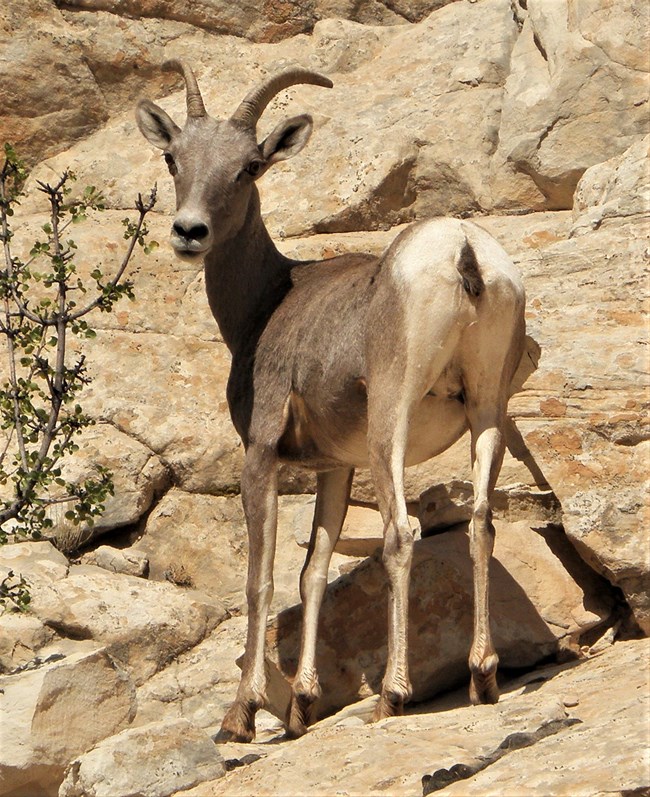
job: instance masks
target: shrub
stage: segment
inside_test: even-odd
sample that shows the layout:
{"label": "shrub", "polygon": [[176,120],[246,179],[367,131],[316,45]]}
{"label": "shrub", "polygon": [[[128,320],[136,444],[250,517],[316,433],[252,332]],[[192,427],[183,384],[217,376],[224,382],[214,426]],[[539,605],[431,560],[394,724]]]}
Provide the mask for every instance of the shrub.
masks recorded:
{"label": "shrub", "polygon": [[0,543],[7,542],[9,534],[38,540],[54,526],[52,506],[65,505],[64,519],[70,524],[91,526],[113,490],[112,475],[99,465],[81,481],[69,482],[63,476],[62,461],[79,449],[74,438],[93,422],[78,402],[80,392],[90,381],[84,356],[70,356],[70,337],[93,338],[96,334],[86,319],[92,311],[109,312],[122,297],[133,299],[133,284],[124,276],[136,244],[148,252],[158,244],[147,241],[145,218],[156,202],[155,186],[146,201],[139,194],[135,206],[138,220],[124,219],[124,238],[130,242],[113,278],[106,277],[98,267],[90,270],[91,287],[77,275],[76,259],[79,255],[74,239],[67,237],[68,228],[106,205],[103,195],[94,187],[87,187],[78,198],[71,198],[74,174],[66,170],[54,184],[36,182],[49,201],[50,219],[42,228],[44,238],[35,242],[26,262],[13,255],[10,220],[19,201],[27,174],[11,145],[4,145],[4,164],[0,172],[0,236],[4,257],[0,273],[0,332],[6,343],[7,380],[0,387],[0,428],[5,435],[0,447]]}

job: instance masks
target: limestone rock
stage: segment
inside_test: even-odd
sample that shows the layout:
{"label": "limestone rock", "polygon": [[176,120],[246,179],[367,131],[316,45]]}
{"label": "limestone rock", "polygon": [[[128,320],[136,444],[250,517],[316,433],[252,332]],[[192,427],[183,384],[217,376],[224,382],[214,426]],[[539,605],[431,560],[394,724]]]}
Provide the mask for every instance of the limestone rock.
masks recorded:
{"label": "limestone rock", "polygon": [[634,219],[634,235],[628,224],[614,223],[518,258],[528,290],[527,328],[543,350],[538,369],[530,377],[524,391],[512,397],[510,405],[526,444],[562,506],[564,528],[588,562],[623,590],[642,629],[650,630],[650,609],[647,585],[650,564],[642,519],[647,511],[646,471],[648,437],[647,348],[648,335],[643,305],[647,264],[646,244],[641,234],[648,224],[639,217]]}
{"label": "limestone rock", "polygon": [[[612,612],[613,596],[606,583],[584,565],[559,528],[548,526],[534,529],[526,522],[500,523],[491,575],[491,612],[495,645],[503,667],[528,667],[563,648],[575,647],[582,633],[606,621]],[[467,662],[472,632],[472,571],[466,535],[463,530],[454,530],[415,543],[410,596],[410,666],[416,702],[457,684],[467,677]],[[371,559],[327,588],[319,629],[318,666],[323,695],[318,704],[319,717],[379,690],[385,664],[386,648],[386,578],[379,559]],[[301,609],[297,606],[279,615],[269,629],[271,683],[269,688],[271,709],[280,718],[285,716],[288,694],[288,680],[294,675],[299,648]]]}
{"label": "limestone rock", "polygon": [[[452,481],[446,484],[438,484],[423,493],[418,508],[418,519],[423,533],[439,531],[471,519],[473,507],[473,486],[471,482],[462,482]],[[495,490],[491,504],[495,518],[510,521],[526,520],[531,524],[535,522],[561,524],[562,513],[560,505],[552,490],[532,490],[524,485],[512,485]]]}
{"label": "limestone rock", "polygon": [[[247,564],[247,541],[246,528],[240,496],[218,497],[188,494],[178,490],[171,490],[149,516],[144,534],[135,544],[150,557],[150,578],[174,580],[174,574],[182,571],[193,586],[205,593],[217,597],[232,612],[246,611],[245,591]],[[272,610],[277,612],[299,601],[299,578],[305,556],[304,551],[297,546],[293,536],[294,526],[297,521],[306,534],[310,534],[311,518],[308,507],[312,505],[310,497],[280,497],[277,547],[274,578],[275,586]],[[335,554],[330,565],[330,577],[336,578],[345,558]]]}
{"label": "limestone rock", "polygon": [[43,624],[38,618],[33,615],[15,612],[6,612],[0,615],[0,673],[9,672],[26,664],[34,659],[39,650],[54,638],[54,632]]}
{"label": "limestone rock", "polygon": [[[347,22],[326,20],[315,26],[313,37],[295,37],[273,47],[229,40],[209,59],[203,58],[208,46],[202,37],[192,48],[185,40],[178,48],[181,53],[193,57],[208,108],[215,117],[226,117],[261,76],[292,64],[308,65],[330,74],[336,87],[325,95],[321,88],[298,85],[274,100],[261,122],[261,136],[284,116],[304,112],[314,113],[317,133],[307,155],[286,165],[278,164],[260,184],[263,191],[263,209],[273,232],[293,236],[310,232],[379,229],[421,216],[442,213],[465,213],[493,206],[488,178],[499,129],[501,95],[517,30],[507,0],[494,0],[479,7],[469,3],[451,3],[417,24],[375,28]],[[135,187],[147,186],[164,177],[159,156],[140,138],[130,111],[66,153],[38,166],[34,179],[71,165],[83,184],[102,184],[111,208],[129,207]],[[162,100],[163,107],[181,122],[184,117],[184,91]],[[170,214],[174,206],[170,182],[161,185],[159,209]],[[472,120],[461,139],[450,134],[462,113]],[[506,170],[506,189],[514,195],[520,182],[532,182]],[[287,183],[293,178],[300,187],[300,200],[286,203]],[[142,80],[142,94],[159,91],[161,82]],[[328,163],[316,182],[311,178],[319,163]],[[408,65],[404,64],[404,52],[419,53]],[[173,55],[171,44],[164,56]],[[448,64],[456,65],[450,75]]]}
{"label": "limestone rock", "polygon": [[140,795],[144,797],[166,797],[180,789],[190,788],[207,780],[214,780],[225,773],[223,759],[208,736],[186,720],[180,719],[128,729],[103,741],[92,750],[71,763],[59,792],[60,797],[114,797],[118,795]]}
{"label": "limestone rock", "polygon": [[[648,51],[649,11],[630,0],[614,6],[599,0],[547,2],[543,0],[529,0],[522,30],[512,51],[510,72],[506,82],[495,162],[496,193],[499,189],[501,163],[510,162],[518,172],[529,175],[551,208],[571,208],[576,184],[586,169],[626,150],[640,134],[647,133],[648,62],[641,54]],[[500,202],[504,204],[512,201],[504,189]]]}
{"label": "limestone rock", "polygon": [[82,545],[115,529],[135,523],[148,511],[158,494],[163,492],[168,482],[169,475],[166,468],[155,454],[133,438],[106,424],[99,424],[85,430],[77,439],[78,451],[63,461],[63,477],[72,483],[80,482],[94,475],[94,467],[99,466],[107,468],[113,476],[114,494],[106,498],[104,511],[91,526],[83,524],[75,526],[65,519],[66,504],[56,505],[48,510],[55,523],[52,534],[61,550],[75,551]]}
{"label": "limestone rock", "polygon": [[101,93],[106,110],[111,117],[122,113],[140,98],[143,80],[159,95],[167,95],[179,85],[180,76],[160,70],[160,65],[169,54],[170,47],[179,55],[184,56],[187,48],[214,47],[214,38],[207,33],[181,21],[146,18],[136,19],[132,17],[126,19],[118,13],[119,7],[113,4],[104,11],[71,9],[71,4],[67,4],[61,10],[69,36],[94,78]]}
{"label": "limestone rock", "polygon": [[135,714],[135,689],[128,675],[103,648],[89,653],[78,653],[32,671],[0,677],[0,700],[3,718],[3,742],[0,754],[0,794],[31,794],[56,795],[66,766],[76,756],[93,747],[96,743],[128,726]]}
{"label": "limestone rock", "polygon": [[[25,579],[30,597],[43,587],[65,577],[69,570],[69,563],[65,556],[48,541],[31,541],[0,546],[0,581],[11,572],[15,573],[14,584],[19,576]],[[9,602],[6,612],[0,614],[0,672],[8,672],[26,665],[33,661],[39,652],[56,637],[54,630],[43,623],[41,619],[29,611],[25,613],[11,611],[12,606]]]}
{"label": "limestone rock", "polygon": [[[156,63],[173,54],[193,57],[211,112],[227,115],[260,75],[291,63],[308,64],[334,76],[336,87],[323,101],[323,90],[299,86],[273,102],[262,122],[271,128],[281,113],[313,111],[318,135],[308,155],[289,165],[276,167],[264,181],[264,210],[273,229],[292,236],[307,231],[372,229],[438,213],[465,213],[494,208],[570,207],[575,184],[586,168],[626,149],[645,129],[643,103],[647,91],[642,60],[644,27],[629,9],[614,13],[598,0],[580,3],[568,13],[569,0],[552,5],[531,1],[520,32],[508,1],[450,3],[416,24],[385,27],[328,19],[317,23],[312,37],[295,36],[273,47],[224,38],[217,53],[203,31],[197,32],[184,23],[137,21],[138,34],[131,35],[108,14],[98,14],[115,45],[102,57],[103,36],[90,36],[92,11],[80,31],[85,60],[91,63],[106,96],[122,75],[130,87],[114,105],[131,101],[137,89],[136,65],[142,93],[166,93],[170,87],[156,71]],[[128,207],[133,186],[150,185],[161,173],[159,156],[140,141],[130,111],[89,139],[36,171],[40,179],[46,170],[71,165],[83,179],[104,185],[111,207]],[[299,202],[285,206],[286,182],[295,174],[301,187]],[[162,104],[180,120],[183,116],[184,96],[179,91]],[[162,193],[159,209],[169,212],[174,208],[170,190]],[[324,16],[354,16],[352,7],[338,11],[330,5]],[[318,181],[309,179],[317,162],[328,162]],[[612,34],[603,38],[593,20],[605,20]],[[285,3],[286,23],[297,8]],[[227,6],[234,16],[253,11]],[[462,124],[462,138],[448,133]],[[102,3],[88,0],[85,8],[103,7]],[[404,64],[404,52],[419,54]],[[151,13],[138,5],[137,17]],[[256,36],[249,19],[247,33]],[[110,53],[121,52],[119,63]]]}
{"label": "limestone rock", "polygon": [[4,111],[0,123],[0,140],[12,142],[20,155],[32,164],[44,157],[61,151],[81,137],[90,133],[108,118],[105,103],[91,71],[84,62],[75,38],[70,32],[60,12],[53,3],[30,0],[23,4],[9,0],[0,13],[0,38],[3,55],[0,61],[0,103]]}
{"label": "limestone rock", "polygon": [[101,568],[113,572],[134,576],[147,577],[149,569],[149,562],[145,553],[132,548],[127,551],[103,545],[85,555],[82,560],[84,564],[96,565]]}
{"label": "limestone rock", "polygon": [[0,571],[4,577],[9,570],[23,574],[29,582],[50,582],[65,578],[69,570],[69,564],[67,558],[48,541],[31,541],[0,546]]}
{"label": "limestone rock", "polygon": [[647,166],[650,144],[650,136],[641,138],[622,154],[594,166],[587,170],[581,179],[576,190],[573,209],[574,223],[572,234],[579,234],[599,227],[604,223],[615,221],[620,222],[634,216],[647,216],[650,208],[650,177]]}
{"label": "limestone rock", "polygon": [[199,594],[185,593],[172,585],[145,581],[141,578],[109,572],[98,567],[82,565],[73,568],[69,576],[54,583],[41,585],[32,591],[31,609],[40,620],[64,636],[93,640],[106,646],[111,655],[129,670],[137,684],[141,683],[183,651],[197,644],[227,615],[216,600],[210,601]]}
{"label": "limestone rock", "polygon": [[[254,40],[274,41],[306,31],[313,25],[313,18],[309,13],[310,8],[291,0],[286,3],[277,3],[267,7],[234,5],[220,0],[201,0],[189,6],[176,0],[165,0],[155,3],[142,2],[138,0],[130,0],[121,4],[120,12],[130,17],[159,17],[183,22],[221,34],[228,34],[238,36],[246,36]],[[114,6],[107,0],[74,0],[67,6],[75,9],[114,11]]]}
{"label": "limestone rock", "polygon": [[390,4],[379,0],[362,0],[356,3],[349,0],[320,0],[307,4],[291,0],[260,5],[234,5],[223,0],[200,0],[189,6],[175,0],[160,0],[154,3],[140,0],[127,0],[117,8],[107,0],[72,0],[66,5],[68,9],[104,10],[129,17],[153,17],[165,20],[176,20],[214,33],[242,37],[261,42],[276,42],[301,33],[310,32],[318,20],[330,17],[351,19],[368,24],[396,24],[406,21],[415,22],[453,0],[417,0],[413,2],[398,1]]}
{"label": "limestone rock", "polygon": [[241,673],[236,663],[244,649],[246,634],[246,616],[235,616],[222,622],[213,632],[197,645],[181,654],[164,669],[154,675],[138,687],[137,696],[138,707],[134,725],[141,725],[156,721],[184,718],[212,734],[216,733],[226,710],[234,698]]}
{"label": "limestone rock", "polygon": [[[379,511],[374,507],[351,504],[348,508],[341,532],[335,547],[335,551],[342,554],[353,556],[371,556],[376,549],[383,546],[383,535],[384,525]],[[296,525],[295,534],[296,540],[301,547],[307,548],[309,544],[311,520],[315,506],[315,498],[313,498],[296,517]]]}
{"label": "limestone rock", "polygon": [[[343,792],[354,795],[409,797],[422,793],[421,778],[443,768],[449,770],[455,765],[480,766],[511,734],[532,734],[554,722],[558,731],[521,750],[510,746],[508,754],[471,777],[446,786],[444,791],[456,795],[504,794],[508,797],[559,795],[588,797],[596,792],[640,794],[647,785],[648,757],[644,752],[649,707],[646,672],[638,665],[649,656],[648,640],[618,643],[601,656],[581,663],[539,670],[504,685],[501,701],[495,705],[469,707],[465,690],[411,708],[406,715],[363,726],[325,720],[315,725],[306,736],[289,744],[255,745],[255,752],[262,757],[248,766],[238,767],[223,778],[182,793],[182,797],[233,797],[261,793],[274,797],[297,793],[306,797]],[[227,743],[221,748],[225,759],[241,756],[252,747]],[[567,694],[579,697],[579,705],[569,708],[564,707]],[[607,684],[608,699],[603,699],[603,684]]]}

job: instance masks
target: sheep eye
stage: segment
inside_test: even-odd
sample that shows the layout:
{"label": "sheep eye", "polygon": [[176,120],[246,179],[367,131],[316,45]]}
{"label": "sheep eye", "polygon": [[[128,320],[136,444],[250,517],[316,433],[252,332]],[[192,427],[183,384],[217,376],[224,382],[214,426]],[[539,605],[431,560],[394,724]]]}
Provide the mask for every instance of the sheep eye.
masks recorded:
{"label": "sheep eye", "polygon": [[252,160],[249,164],[246,170],[250,175],[254,177],[259,175],[262,170],[263,166],[263,162],[259,160]]}
{"label": "sheep eye", "polygon": [[164,153],[164,158],[169,170],[170,174],[174,176],[177,172],[176,164],[172,155],[168,152]]}

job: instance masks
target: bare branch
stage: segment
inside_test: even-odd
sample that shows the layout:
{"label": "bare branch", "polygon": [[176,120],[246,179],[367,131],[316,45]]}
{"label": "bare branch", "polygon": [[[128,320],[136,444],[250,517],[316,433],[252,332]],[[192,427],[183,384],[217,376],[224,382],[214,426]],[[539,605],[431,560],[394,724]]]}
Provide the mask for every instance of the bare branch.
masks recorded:
{"label": "bare branch", "polygon": [[[135,203],[135,207],[139,214],[134,233],[131,238],[129,246],[120,266],[114,278],[107,284],[106,288],[111,289],[116,288],[127,268],[136,245],[146,216],[153,208],[156,202],[157,187],[156,185],[152,188],[147,202],[143,201],[140,192]],[[79,310],[67,316],[69,321],[74,321],[84,316],[101,304],[103,296],[98,296],[97,298]]]}

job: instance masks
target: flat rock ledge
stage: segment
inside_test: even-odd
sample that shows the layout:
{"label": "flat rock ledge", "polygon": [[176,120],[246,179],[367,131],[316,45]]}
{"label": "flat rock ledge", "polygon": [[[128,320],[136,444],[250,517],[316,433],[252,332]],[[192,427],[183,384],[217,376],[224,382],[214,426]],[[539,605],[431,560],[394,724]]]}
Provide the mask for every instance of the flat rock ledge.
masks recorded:
{"label": "flat rock ledge", "polygon": [[[368,698],[319,723],[299,740],[282,743],[277,735],[258,745],[225,744],[219,748],[225,760],[243,762],[220,779],[179,793],[174,797],[242,797],[254,794],[269,797],[340,795],[344,797],[413,797],[422,793],[432,774],[444,769],[453,775],[440,793],[447,797],[498,795],[505,797],[591,797],[598,795],[644,795],[650,784],[650,757],[648,749],[648,729],[650,721],[650,688],[647,665],[650,654],[649,639],[620,642],[588,661],[544,668],[504,685],[501,702],[489,706],[469,707],[465,688],[430,703],[413,706],[406,715],[367,725],[376,698]],[[469,773],[467,777],[455,779],[453,773]],[[506,753],[493,756],[500,749]]]}

